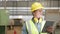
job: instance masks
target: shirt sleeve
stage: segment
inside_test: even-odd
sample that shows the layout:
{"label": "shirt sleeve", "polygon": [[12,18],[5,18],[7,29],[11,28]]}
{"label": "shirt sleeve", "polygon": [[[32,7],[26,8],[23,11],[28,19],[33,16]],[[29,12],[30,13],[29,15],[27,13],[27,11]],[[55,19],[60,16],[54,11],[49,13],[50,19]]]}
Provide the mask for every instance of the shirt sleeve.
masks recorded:
{"label": "shirt sleeve", "polygon": [[29,34],[27,32],[26,25],[25,23],[22,28],[22,34]]}

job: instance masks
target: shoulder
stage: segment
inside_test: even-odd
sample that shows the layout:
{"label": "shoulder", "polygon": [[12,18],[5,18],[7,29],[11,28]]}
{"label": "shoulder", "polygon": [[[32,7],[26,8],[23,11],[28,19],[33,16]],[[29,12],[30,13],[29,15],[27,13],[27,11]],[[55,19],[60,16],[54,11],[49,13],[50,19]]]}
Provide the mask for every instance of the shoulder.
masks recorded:
{"label": "shoulder", "polygon": [[43,19],[42,24],[46,24],[46,20],[44,20]]}

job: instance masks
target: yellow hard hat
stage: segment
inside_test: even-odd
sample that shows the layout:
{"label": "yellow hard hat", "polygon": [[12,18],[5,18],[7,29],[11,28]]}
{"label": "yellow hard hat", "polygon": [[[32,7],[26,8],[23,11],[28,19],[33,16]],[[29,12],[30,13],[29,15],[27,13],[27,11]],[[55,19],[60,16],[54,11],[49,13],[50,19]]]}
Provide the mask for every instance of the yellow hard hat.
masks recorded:
{"label": "yellow hard hat", "polygon": [[45,7],[41,6],[43,5],[38,2],[34,2],[36,3],[33,3],[31,7],[31,11],[33,12],[38,9],[43,8]]}

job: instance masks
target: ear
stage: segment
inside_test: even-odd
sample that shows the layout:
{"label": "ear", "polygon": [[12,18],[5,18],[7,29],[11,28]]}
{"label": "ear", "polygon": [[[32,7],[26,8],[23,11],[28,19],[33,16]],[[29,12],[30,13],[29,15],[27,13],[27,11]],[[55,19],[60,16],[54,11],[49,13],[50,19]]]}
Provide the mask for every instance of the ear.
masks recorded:
{"label": "ear", "polygon": [[31,13],[34,15],[35,13],[36,12]]}
{"label": "ear", "polygon": [[35,13],[33,11],[32,15],[34,16]]}

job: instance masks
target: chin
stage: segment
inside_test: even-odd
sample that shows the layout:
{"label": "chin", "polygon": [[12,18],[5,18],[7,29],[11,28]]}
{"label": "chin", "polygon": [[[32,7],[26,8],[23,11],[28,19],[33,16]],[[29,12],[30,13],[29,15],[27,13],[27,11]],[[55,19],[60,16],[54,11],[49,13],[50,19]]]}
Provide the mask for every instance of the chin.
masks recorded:
{"label": "chin", "polygon": [[41,17],[36,17],[39,18]]}

